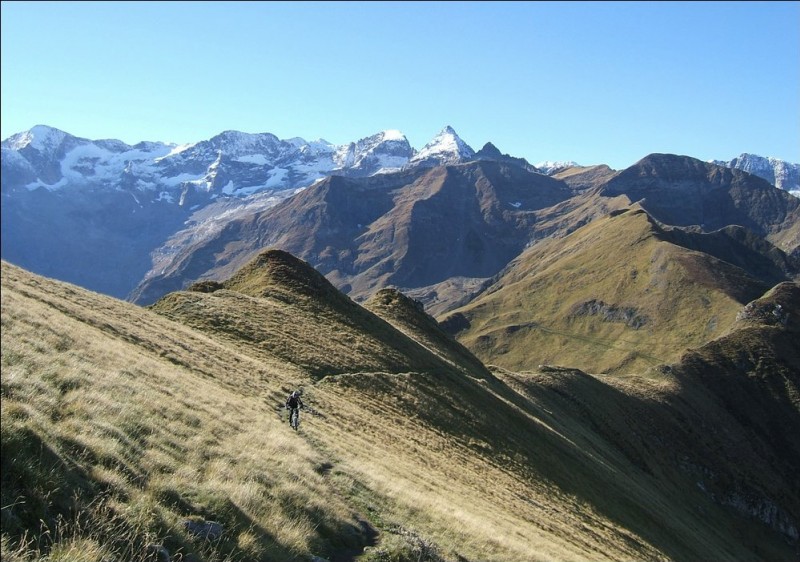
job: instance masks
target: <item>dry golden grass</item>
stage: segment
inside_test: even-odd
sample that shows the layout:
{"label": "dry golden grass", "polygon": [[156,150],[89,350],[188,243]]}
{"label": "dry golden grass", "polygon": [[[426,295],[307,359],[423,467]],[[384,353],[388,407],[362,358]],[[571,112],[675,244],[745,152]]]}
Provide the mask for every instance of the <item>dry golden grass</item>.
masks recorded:
{"label": "dry golden grass", "polygon": [[[138,520],[137,510],[147,509],[157,526],[149,531],[156,535],[174,537],[168,546],[188,552],[195,550],[180,521],[192,515],[222,521],[231,534],[219,549],[223,553],[237,552],[246,559],[287,559],[324,545],[316,518],[323,518],[331,528],[353,526],[352,514],[316,470],[323,461],[299,435],[288,432],[275,410],[283,401],[283,389],[307,379],[289,366],[276,367],[244,356],[180,325],[140,308],[59,284],[25,285],[24,273],[3,264],[2,425],[5,469],[7,446],[21,435],[32,434],[53,454],[52,474],[77,481],[87,500],[105,495],[124,519]],[[50,511],[66,510],[76,503],[65,496]],[[30,490],[37,482],[19,481],[18,486],[32,495],[46,490]],[[16,501],[7,489],[3,488],[3,505]]]}
{"label": "dry golden grass", "polygon": [[[311,299],[296,307],[295,328],[281,327],[306,354],[293,363],[274,349],[281,338],[258,323],[278,329],[277,321],[266,312],[279,306],[251,295],[233,298],[233,290],[183,299],[194,304],[174,316],[197,325],[192,328],[149,310],[38,277],[3,262],[2,321],[3,560],[154,560],[151,546],[164,545],[176,559],[287,561],[319,556],[366,562],[391,560],[506,561],[683,560],[687,559],[758,560],[756,548],[779,560],[789,549],[769,531],[754,528],[715,504],[661,458],[647,460],[649,432],[664,427],[683,438],[670,413],[663,413],[639,435],[622,429],[643,412],[656,413],[684,390],[671,378],[602,380],[580,373],[513,374],[502,370],[465,376],[466,360],[460,348],[430,353],[423,345],[383,341],[400,333],[386,329],[370,346],[352,346],[347,366],[396,366],[405,352],[410,370],[362,369],[322,377],[303,366],[338,345],[324,340],[315,355],[306,337],[337,339],[332,327],[345,325],[360,340],[359,322],[348,324],[336,314],[321,315]],[[297,434],[284,423],[280,408],[289,390],[300,387],[315,414],[305,412]],[[191,537],[182,523],[187,519],[220,521],[226,530],[220,541],[204,542]],[[224,313],[249,332],[249,338],[236,338],[213,322]],[[392,348],[391,362],[373,355]],[[51,534],[40,534],[37,519],[43,519]],[[54,531],[63,519],[66,530],[59,538]],[[367,319],[360,329],[370,331],[376,319]],[[441,336],[423,338],[430,347]],[[458,369],[441,358],[457,358]]]}

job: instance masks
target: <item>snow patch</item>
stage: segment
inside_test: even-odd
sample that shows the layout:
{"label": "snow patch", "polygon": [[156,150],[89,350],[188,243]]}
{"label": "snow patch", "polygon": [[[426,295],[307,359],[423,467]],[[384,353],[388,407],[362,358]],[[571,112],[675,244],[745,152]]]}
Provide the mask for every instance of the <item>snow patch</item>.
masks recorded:
{"label": "snow patch", "polygon": [[261,154],[252,154],[250,155],[243,155],[238,157],[233,160],[238,162],[254,164],[261,165],[265,165],[270,164],[265,155]]}
{"label": "snow patch", "polygon": [[282,186],[288,182],[288,169],[276,167],[269,171],[269,178],[264,186],[268,188],[273,188],[278,186]]}
{"label": "snow patch", "polygon": [[170,187],[175,187],[185,182],[195,183],[204,179],[207,174],[198,174],[182,173],[176,176],[162,179],[160,184]]}
{"label": "snow patch", "polygon": [[546,160],[533,165],[544,174],[549,175],[563,169],[580,166],[579,164],[573,161],[558,161]]}
{"label": "snow patch", "polygon": [[47,184],[43,182],[39,179],[26,185],[25,188],[31,191],[40,188],[44,188],[50,191],[57,191],[63,188],[69,184],[67,178],[62,177],[59,181],[54,184]]}
{"label": "snow patch", "polygon": [[390,130],[386,130],[382,132],[384,142],[385,141],[402,141],[406,140],[405,134],[398,130],[392,129]]}
{"label": "snow patch", "polygon": [[192,143],[188,144],[178,145],[173,145],[170,151],[166,154],[160,157],[155,158],[153,161],[157,163],[164,159],[174,156],[183,152],[195,146],[198,143]]}

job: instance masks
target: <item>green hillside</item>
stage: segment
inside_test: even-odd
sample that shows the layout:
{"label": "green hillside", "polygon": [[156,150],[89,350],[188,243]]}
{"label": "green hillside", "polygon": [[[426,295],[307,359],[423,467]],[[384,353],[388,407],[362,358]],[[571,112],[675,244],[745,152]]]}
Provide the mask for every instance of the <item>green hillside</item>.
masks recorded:
{"label": "green hillside", "polygon": [[[532,370],[543,364],[569,365],[592,373],[636,373],[678,359],[685,349],[703,344],[725,333],[743,304],[761,295],[770,286],[741,268],[710,254],[680,246],[670,228],[661,226],[636,205],[590,223],[562,239],[548,239],[531,247],[509,266],[484,293],[448,315],[442,323],[483,361],[513,370]],[[697,233],[698,237],[714,235]]]}

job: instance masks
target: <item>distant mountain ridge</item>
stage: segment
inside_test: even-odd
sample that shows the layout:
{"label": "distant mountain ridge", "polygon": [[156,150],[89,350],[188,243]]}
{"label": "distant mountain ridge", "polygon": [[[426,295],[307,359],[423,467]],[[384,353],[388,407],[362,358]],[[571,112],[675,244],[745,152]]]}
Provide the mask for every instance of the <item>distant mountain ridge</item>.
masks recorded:
{"label": "distant mountain ridge", "polygon": [[118,140],[88,140],[41,124],[2,141],[2,257],[28,269],[124,299],[146,273],[174,252],[168,240],[184,229],[190,242],[223,228],[230,216],[268,207],[330,174],[364,178],[419,167],[432,167],[475,154],[448,126],[418,154],[401,132],[392,129],[338,146],[322,140],[308,142],[301,138],[281,139],[270,133],[253,134],[228,130],[210,139],[187,145],[146,142],[130,145]]}
{"label": "distant mountain ridge", "polygon": [[[335,145],[324,140],[308,141],[298,137],[283,140],[270,133],[247,133],[229,130],[203,141],[183,145],[146,141],[131,145],[115,139],[93,140],[77,137],[47,125],[37,125],[29,130],[15,134],[2,142],[2,191],[46,189],[50,191],[77,185],[136,191],[146,200],[149,191],[155,200],[177,201],[181,205],[198,200],[204,192],[209,200],[224,196],[244,197],[257,193],[274,193],[307,185],[330,174],[358,177],[393,172],[416,166],[430,167],[460,163],[476,159],[506,159],[548,175],[581,166],[573,161],[544,161],[532,166],[523,159],[504,155],[490,142],[477,152],[461,139],[452,127],[446,126],[420,150],[413,149],[403,133],[397,130],[386,130],[343,145]],[[713,164],[739,169],[763,178],[778,188],[793,192],[800,192],[800,165],[773,158],[744,153],[731,161],[713,160]]]}
{"label": "distant mountain ridge", "polygon": [[778,188],[787,191],[800,198],[800,164],[787,162],[776,158],[759,156],[752,154],[744,153],[728,162],[716,160],[711,163],[742,170],[765,179]]}
{"label": "distant mountain ridge", "polygon": [[[535,211],[536,238],[571,229],[577,222],[598,216],[605,204],[589,203],[590,194],[622,174],[605,166],[579,167],[573,162],[543,162],[540,169],[520,158],[503,153],[490,142],[476,152],[448,125],[420,150],[413,149],[401,131],[387,130],[341,145],[299,138],[281,139],[270,133],[253,134],[227,130],[207,140],[185,145],[145,142],[130,145],[118,140],[88,140],[42,124],[15,135],[2,142],[2,257],[29,270],[122,298],[128,298],[138,283],[167,273],[183,255],[210,242],[233,223],[269,209],[279,202],[334,175],[349,179],[374,178],[377,184],[398,186],[429,169],[458,166],[473,162],[495,162],[501,170],[525,170],[529,184],[542,184],[546,175],[561,183],[562,196],[549,203],[583,208],[583,218],[575,218],[562,207]],[[524,196],[500,203],[505,209],[497,211],[498,202],[485,199],[484,217],[495,213],[502,223],[515,208],[524,209]],[[449,221],[460,213],[441,208],[437,220]],[[753,212],[761,213],[779,200],[760,202]],[[766,167],[750,166],[755,173],[767,174]],[[571,199],[584,192],[589,199]],[[428,205],[414,204],[417,213]]]}

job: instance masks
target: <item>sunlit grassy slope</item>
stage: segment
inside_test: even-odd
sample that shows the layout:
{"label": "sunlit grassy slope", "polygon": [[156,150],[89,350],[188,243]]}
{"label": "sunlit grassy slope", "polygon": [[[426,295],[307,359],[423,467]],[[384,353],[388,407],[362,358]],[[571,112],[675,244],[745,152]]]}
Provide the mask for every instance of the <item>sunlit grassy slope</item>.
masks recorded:
{"label": "sunlit grassy slope", "polygon": [[[485,293],[449,315],[445,323],[457,332],[457,338],[483,360],[514,370],[534,369],[542,363],[575,366],[594,373],[637,373],[662,363],[676,361],[686,348],[699,346],[724,334],[743,305],[764,292],[770,286],[727,261],[677,244],[670,228],[658,225],[648,214],[635,206],[594,221],[564,238],[546,240],[531,247],[509,266]],[[723,236],[697,233],[694,238]]]}
{"label": "sunlit grassy slope", "polygon": [[[598,378],[570,368],[525,374],[481,367],[464,348],[443,336],[420,310],[396,295],[386,294],[371,304],[384,320],[342,297],[291,256],[269,251],[224,285],[207,285],[168,297],[148,310],[33,275],[2,263],[2,560],[157,560],[160,546],[175,560],[419,560],[478,561],[599,560],[791,560],[799,510],[791,469],[799,449],[795,437],[783,436],[782,448],[720,400],[713,367],[698,363],[653,377]],[[787,433],[798,426],[797,360],[777,350],[773,359],[785,362],[784,384],[761,396],[764,405],[775,399]],[[297,434],[284,422],[281,406],[289,390],[301,387],[308,407]],[[189,534],[186,521],[222,523],[224,531],[212,541]],[[785,325],[763,327],[755,317],[749,327],[771,342],[770,329],[797,338]],[[747,512],[747,504],[775,506],[772,520]],[[796,324],[796,290],[780,296]],[[745,500],[738,505],[723,500],[736,492]],[[751,380],[746,370],[730,380]],[[738,385],[725,384],[733,400]]]}

